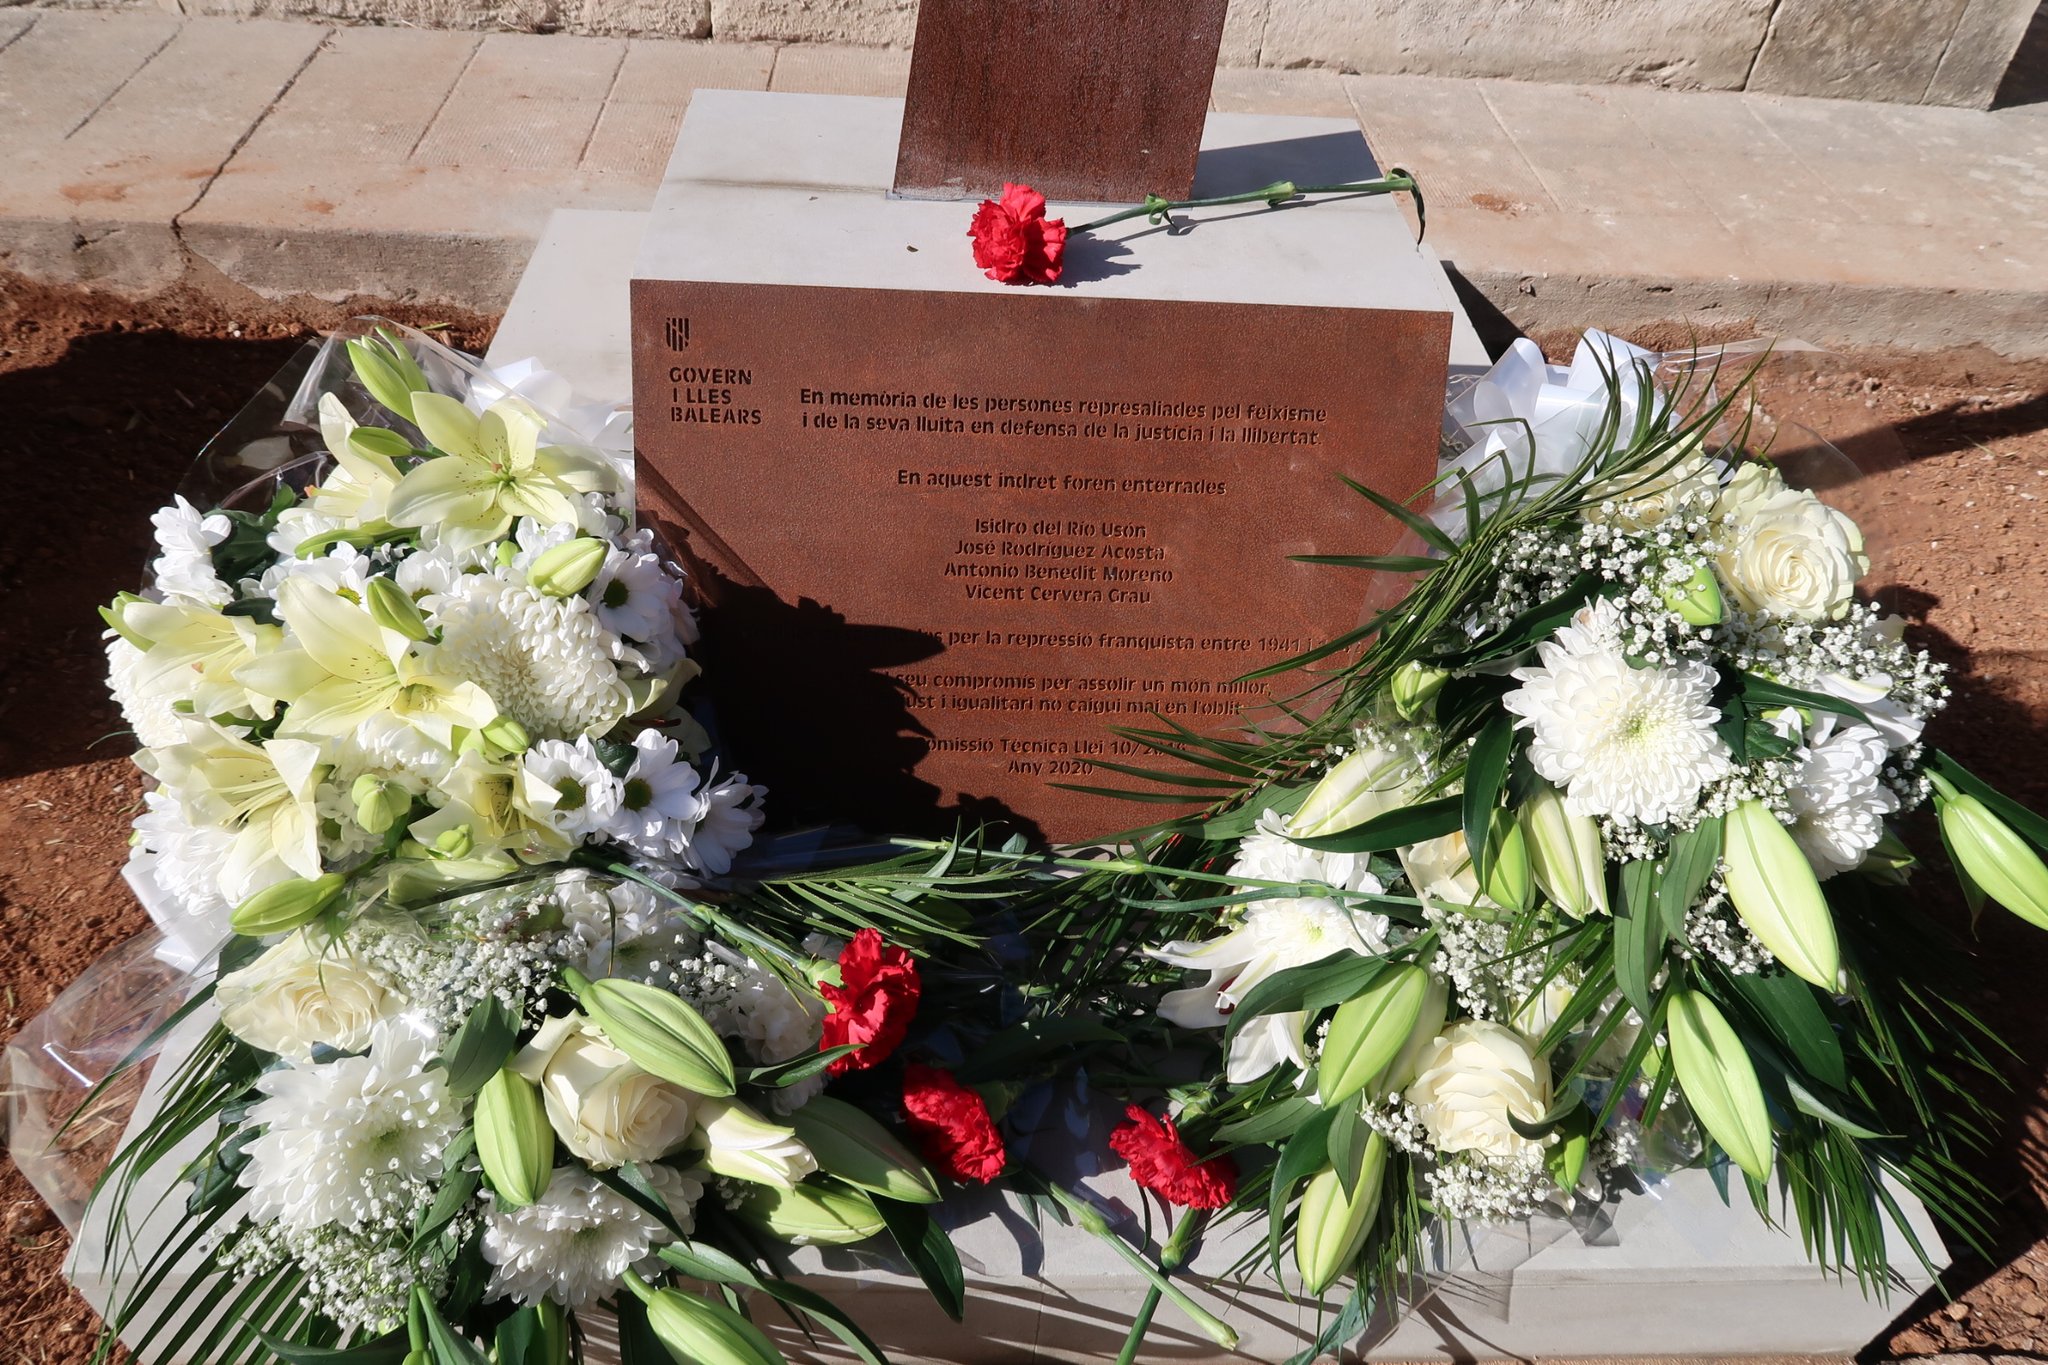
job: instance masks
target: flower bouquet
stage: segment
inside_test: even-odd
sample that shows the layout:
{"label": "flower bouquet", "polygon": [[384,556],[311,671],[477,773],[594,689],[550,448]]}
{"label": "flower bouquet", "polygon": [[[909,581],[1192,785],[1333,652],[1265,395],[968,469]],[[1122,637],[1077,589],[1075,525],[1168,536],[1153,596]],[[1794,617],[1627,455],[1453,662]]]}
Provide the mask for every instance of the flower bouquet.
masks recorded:
{"label": "flower bouquet", "polygon": [[[106,608],[111,685],[143,746],[135,760],[156,782],[136,823],[134,874],[197,986],[130,1059],[187,1025],[204,1031],[183,1056],[166,1053],[147,1104],[97,1187],[116,1287],[104,1346],[122,1337],[139,1359],[539,1364],[578,1358],[593,1309],[615,1314],[624,1358],[756,1363],[781,1357],[741,1307],[769,1301],[873,1363],[880,1350],[844,1310],[786,1277],[788,1247],[890,1237],[949,1314],[961,1313],[961,1265],[931,1212],[950,1182],[992,1182],[1009,1164],[996,1112],[946,1067],[994,1037],[1018,1066],[987,1080],[1029,1079],[1037,1062],[1001,1038],[1031,1025],[1029,1005],[1004,989],[975,910],[1017,879],[977,855],[902,854],[847,872],[758,839],[765,792],[719,764],[710,731],[684,701],[696,633],[678,574],[636,528],[617,411],[576,409],[543,372],[490,373],[421,335],[381,325],[323,346],[297,390],[304,454],[290,443],[218,510],[178,500],[158,514],[153,586]],[[171,1181],[185,1212],[161,1245],[136,1236],[144,1190]]]}
{"label": "flower bouquet", "polygon": [[1277,1276],[1288,1259],[1311,1296],[1349,1279],[1349,1299],[1299,1361],[1342,1347],[1368,1317],[1422,1284],[1432,1226],[1513,1222],[1595,1205],[1646,1167],[1698,1163],[1742,1184],[1763,1216],[1796,1218],[1809,1256],[1880,1291],[1887,1281],[1886,1223],[1921,1250],[1894,1190],[1908,1189],[1967,1240],[1986,1229],[1988,1196],[1964,1162],[1990,1133],[1974,1091],[1999,1043],[1958,1002],[1962,949],[1915,900],[1900,822],[1927,803],[1971,907],[1992,902],[2048,928],[2048,823],[2005,799],[1923,740],[1947,695],[1942,670],[1856,589],[1869,564],[1855,523],[1745,450],[1750,377],[1696,356],[1683,366],[1592,333],[1571,372],[1548,368],[1527,341],[1457,406],[1463,444],[1424,511],[1357,489],[1406,526],[1413,553],[1321,559],[1378,575],[1385,606],[1356,631],[1276,669],[1308,668],[1290,732],[1213,739],[1174,727],[1120,731],[1182,764],[1124,771],[1213,801],[1204,816],[1156,824],[1073,875],[1067,895],[1097,908],[1109,996],[1153,1001],[1164,1045],[1209,1040],[1207,1075],[1155,1081],[1132,1119],[1173,1142],[1130,1151],[1135,1178],[1184,1212],[1166,1247],[1172,1263],[1213,1210],[1263,1223],[1263,1261]]}

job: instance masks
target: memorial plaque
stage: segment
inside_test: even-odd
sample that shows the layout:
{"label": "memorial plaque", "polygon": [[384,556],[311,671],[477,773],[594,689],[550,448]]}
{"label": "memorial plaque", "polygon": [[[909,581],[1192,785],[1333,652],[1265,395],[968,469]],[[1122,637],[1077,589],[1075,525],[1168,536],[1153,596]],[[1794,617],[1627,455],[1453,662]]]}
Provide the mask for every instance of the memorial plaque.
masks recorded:
{"label": "memorial plaque", "polygon": [[1009,818],[1053,838],[1086,838],[1153,820],[1164,810],[1062,790],[1057,784],[1130,786],[1095,763],[1149,761],[1110,728],[1170,721],[1214,733],[1301,678],[1249,685],[1235,679],[1358,625],[1365,580],[1354,571],[1291,563],[1289,555],[1385,552],[1397,528],[1337,478],[1344,473],[1404,497],[1433,476],[1450,320],[1443,311],[1252,305],[1027,292],[977,293],[637,279],[633,284],[636,432],[642,512],[691,562],[708,612],[702,656],[732,752],[789,818],[851,819],[877,827],[949,828],[958,818]]}
{"label": "memorial plaque", "polygon": [[999,193],[1004,181],[1027,181],[1054,201],[1141,202],[1149,192],[1174,200],[1189,196],[1228,0],[924,0],[920,8],[894,182],[896,193],[916,198],[978,198]]}

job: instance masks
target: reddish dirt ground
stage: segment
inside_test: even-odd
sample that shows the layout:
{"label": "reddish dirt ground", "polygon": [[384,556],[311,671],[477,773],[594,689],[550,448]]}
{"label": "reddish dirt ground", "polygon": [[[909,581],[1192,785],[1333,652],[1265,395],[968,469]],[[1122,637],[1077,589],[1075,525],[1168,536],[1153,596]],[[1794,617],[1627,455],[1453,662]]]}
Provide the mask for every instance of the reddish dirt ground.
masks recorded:
{"label": "reddish dirt ground", "polygon": [[[118,877],[139,786],[103,684],[95,607],[136,581],[149,544],[149,514],[178,482],[198,449],[313,332],[358,310],[247,308],[238,315],[196,295],[142,306],[0,280],[0,453],[11,520],[0,547],[0,1043],[100,954],[142,928],[143,917]],[[2048,806],[2048,373],[1971,369],[1958,362],[1860,360],[1766,385],[1768,409],[1838,440],[1872,473],[1838,494],[1870,532],[1889,601],[1913,620],[1916,639],[1956,667],[1956,701],[1934,739],[2036,810]],[[1907,1306],[1870,1359],[1948,1352],[2048,1354],[2048,1019],[2039,1008],[2039,982],[2048,976],[2048,937],[1993,909],[1982,924],[1982,977],[1977,1005],[2014,1047],[2005,1139],[1979,1171],[1995,1190],[2004,1216],[1992,1257],[1963,1256],[1946,1278],[1950,1294]],[[97,1320],[59,1275],[66,1236],[10,1162],[0,1161],[0,1363],[71,1365],[89,1356]],[[407,310],[403,321],[448,324],[455,344],[481,349],[492,320]]]}

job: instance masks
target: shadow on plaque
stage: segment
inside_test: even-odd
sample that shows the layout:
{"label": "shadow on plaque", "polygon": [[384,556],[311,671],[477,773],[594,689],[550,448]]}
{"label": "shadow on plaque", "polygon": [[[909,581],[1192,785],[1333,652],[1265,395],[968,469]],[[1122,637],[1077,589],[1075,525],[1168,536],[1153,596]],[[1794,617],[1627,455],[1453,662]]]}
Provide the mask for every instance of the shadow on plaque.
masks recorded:
{"label": "shadow on plaque", "polygon": [[810,599],[788,602],[767,587],[737,582],[686,552],[704,633],[693,654],[706,670],[693,689],[711,707],[712,730],[727,761],[770,790],[771,823],[782,830],[815,825],[855,826],[868,832],[943,837],[982,825],[1043,842],[1042,830],[998,800],[963,796],[951,801],[915,771],[928,753],[928,733],[912,714],[912,689],[887,673],[938,655],[943,647],[938,636],[907,628],[850,621],[838,611]]}

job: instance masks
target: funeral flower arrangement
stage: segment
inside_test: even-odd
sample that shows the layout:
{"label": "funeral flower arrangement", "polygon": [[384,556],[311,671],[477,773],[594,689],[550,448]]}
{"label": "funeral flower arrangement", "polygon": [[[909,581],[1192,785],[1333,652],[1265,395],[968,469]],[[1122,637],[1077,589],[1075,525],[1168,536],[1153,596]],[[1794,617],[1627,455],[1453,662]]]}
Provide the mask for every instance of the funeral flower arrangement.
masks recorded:
{"label": "funeral flower arrangement", "polygon": [[1527,342],[1462,413],[1471,447],[1447,469],[1428,515],[1359,488],[1407,527],[1418,553],[1323,560],[1403,579],[1404,593],[1356,632],[1288,665],[1325,667],[1294,702],[1289,732],[1219,740],[1176,729],[1125,732],[1200,772],[1188,790],[1216,802],[1203,818],[1167,821],[1072,881],[1072,895],[1104,906],[1105,937],[1145,940],[1124,962],[1125,983],[1152,984],[1170,1041],[1214,1040],[1211,1078],[1166,1086],[1173,1161],[1132,1160],[1132,1174],[1184,1214],[1173,1251],[1216,1209],[1264,1220],[1271,1268],[1289,1255],[1311,1295],[1349,1278],[1349,1300],[1304,1361],[1355,1336],[1379,1293],[1401,1293],[1431,1219],[1486,1224],[1568,1212],[1650,1169],[1697,1161],[1740,1177],[1761,1211],[1788,1205],[1814,1257],[1883,1285],[1887,1220],[1918,1247],[1885,1181],[1910,1189],[1966,1237],[1985,1226],[1986,1193],[1957,1160],[1987,1136],[1968,1086],[1996,1044],[1955,1000],[1957,949],[1912,898],[1900,820],[1929,801],[1964,892],[2048,928],[2048,826],[1926,745],[1924,731],[1947,697],[1942,670],[1856,589],[1869,564],[1854,521],[1744,449],[1744,375],[1658,370],[1658,358],[1594,333],[1580,351],[1580,393]]}
{"label": "funeral flower arrangement", "polygon": [[[219,970],[165,1026],[217,1010],[99,1186],[118,1286],[108,1325],[141,1358],[559,1363],[577,1354],[593,1308],[614,1313],[627,1358],[762,1363],[780,1354],[736,1305],[750,1292],[877,1361],[874,1344],[839,1307],[783,1279],[783,1248],[892,1235],[956,1317],[961,1269],[929,1213],[947,1181],[989,1182],[1005,1170],[1005,1143],[986,1102],[942,1065],[963,1049],[929,1044],[919,1000],[936,994],[946,1028],[972,1039],[984,984],[950,985],[929,954],[981,950],[961,895],[976,884],[973,860],[871,864],[855,878],[798,869],[751,880],[731,875],[761,826],[764,792],[719,763],[682,697],[696,633],[678,574],[631,523],[631,474],[592,427],[558,415],[421,336],[385,327],[345,341],[346,372],[313,371],[321,452],[279,473],[261,510],[163,508],[151,590],[108,607],[110,678],[156,784],[136,825],[136,858],[173,930]],[[183,1183],[184,1220],[162,1245],[127,1244],[149,1174]],[[855,1101],[824,1092],[840,1076],[860,1081]]]}
{"label": "funeral flower arrangement", "polygon": [[[679,574],[635,526],[618,410],[575,409],[546,374],[487,372],[420,335],[382,327],[328,343],[295,398],[318,442],[218,507],[166,506],[150,588],[107,607],[109,674],[151,777],[130,871],[196,984],[150,1042],[195,1027],[95,1192],[117,1286],[107,1325],[140,1358],[432,1365],[560,1365],[615,1330],[623,1357],[756,1365],[781,1358],[756,1319],[769,1304],[875,1365],[882,1351],[842,1308],[788,1279],[790,1246],[887,1238],[956,1319],[965,1277],[934,1210],[951,1186],[1004,1182],[1025,1210],[1102,1236],[1154,1284],[1124,1357],[1167,1297],[1217,1343],[1234,1337],[1170,1278],[1213,1218],[1252,1218],[1266,1234],[1241,1273],[1294,1266],[1304,1291],[1344,1297],[1299,1361],[1342,1348],[1376,1307],[1410,1302],[1427,1281],[1432,1230],[1579,1213],[1664,1167],[1697,1162],[1799,1227],[1814,1258],[1883,1286],[1888,1222],[1917,1248],[1890,1186],[1907,1188],[1967,1238],[1984,1226],[1986,1195],[1962,1162],[1988,1133],[1970,1082],[1996,1044],[1955,1000],[1962,951],[1910,897],[1915,862],[1898,826],[1927,804],[1966,895],[2048,927],[2048,827],[1925,743],[1947,694],[1941,670],[1857,589],[1869,560],[1854,521],[1747,450],[1746,375],[1654,357],[1594,333],[1566,372],[1524,344],[1453,407],[1466,444],[1421,510],[1355,486],[1407,530],[1413,553],[1315,557],[1385,606],[1357,630],[1267,672],[1304,680],[1273,726],[1215,738],[1169,723],[1119,731],[1162,760],[1095,765],[1202,811],[1074,850],[907,838],[859,867],[763,829],[764,792],[727,767],[689,700],[696,632]],[[1178,1216],[1151,1264],[1095,1205],[1029,1164],[1008,1111],[1036,1080],[1118,1094],[1122,1123],[1089,1139]],[[143,1239],[150,1188],[182,1208],[168,1239]]]}

